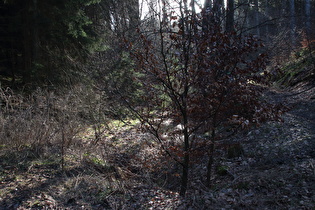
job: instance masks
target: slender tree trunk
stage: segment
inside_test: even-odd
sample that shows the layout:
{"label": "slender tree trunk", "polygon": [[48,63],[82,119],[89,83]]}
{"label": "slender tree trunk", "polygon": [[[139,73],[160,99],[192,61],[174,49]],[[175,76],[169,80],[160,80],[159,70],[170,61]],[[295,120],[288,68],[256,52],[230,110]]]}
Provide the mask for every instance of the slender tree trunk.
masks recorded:
{"label": "slender tree trunk", "polygon": [[24,66],[23,71],[22,73],[24,82],[29,82],[31,78],[32,74],[32,68],[34,67],[34,63],[38,63],[39,49],[39,43],[38,24],[38,20],[37,13],[38,15],[38,10],[37,6],[38,2],[37,0],[27,0],[25,3],[25,8],[22,15],[23,20],[23,46],[24,50],[23,57]]}
{"label": "slender tree trunk", "polygon": [[224,4],[223,0],[214,0],[213,3],[213,10],[215,18],[215,19],[218,23],[222,18],[223,15],[222,8],[224,8]]}
{"label": "slender tree trunk", "polygon": [[38,4],[37,0],[33,0],[32,5],[32,62],[34,63],[38,62],[39,50],[39,40],[38,19],[38,9],[37,4]]}
{"label": "slender tree trunk", "polygon": [[296,23],[295,14],[295,1],[293,0],[289,0],[290,16],[290,37],[292,46],[295,46],[296,45],[295,32]]}
{"label": "slender tree trunk", "polygon": [[212,183],[211,182],[212,169],[214,161],[214,149],[215,137],[216,133],[215,135],[215,130],[213,127],[211,137],[211,144],[209,150],[208,161],[207,168],[206,181],[206,185],[209,187],[211,187]]}
{"label": "slender tree trunk", "polygon": [[211,10],[212,6],[212,0],[205,0],[204,3],[204,9],[207,10]]}
{"label": "slender tree trunk", "polygon": [[25,82],[29,82],[31,74],[30,73],[32,65],[32,35],[31,26],[32,28],[31,21],[31,17],[29,11],[30,5],[29,1],[26,1],[25,4],[26,5],[22,15],[23,27],[23,64],[24,62],[22,74],[24,83]]}
{"label": "slender tree trunk", "polygon": [[[180,193],[181,196],[185,196],[187,190],[188,182],[189,169],[190,159],[190,145],[188,127],[188,119],[187,106],[188,86],[188,80],[186,80],[185,85],[184,92],[182,96],[182,108],[180,109],[182,113],[183,120],[183,124],[184,128],[183,127],[184,143],[184,153],[183,168]],[[186,77],[188,76],[187,67],[187,65],[184,71],[184,72],[184,73]],[[185,46],[184,49],[184,54],[189,53],[186,48]],[[187,56],[186,59],[188,59]]]}
{"label": "slender tree trunk", "polygon": [[[184,44],[182,49],[183,51],[184,67],[182,73],[184,77],[184,83],[183,92],[181,96],[181,104],[182,104],[180,109],[182,116],[183,123],[184,147],[184,153],[183,166],[182,179],[180,193],[181,196],[185,196],[187,190],[188,182],[190,159],[190,143],[188,127],[188,114],[187,110],[188,106],[189,79],[189,71],[188,73],[189,66],[188,66],[190,58],[189,56],[191,52],[190,51],[191,46],[192,36],[187,36],[186,33],[191,34],[193,34],[194,29],[190,27],[190,25],[195,23],[188,22],[184,23],[183,21],[183,27],[184,33],[183,31],[182,36],[183,40],[189,39],[188,40],[187,44]],[[185,2],[184,0],[184,11],[181,11],[182,17],[186,16],[184,14],[188,9],[187,1]]]}
{"label": "slender tree trunk", "polygon": [[[266,17],[267,15],[266,21],[270,21],[269,14],[270,16],[270,5],[268,0],[267,0],[265,4]],[[266,23],[268,24],[264,27],[266,28],[265,35],[264,35],[267,39],[268,41],[270,36],[269,31],[270,33],[269,27],[270,23]]]}
{"label": "slender tree trunk", "polygon": [[[180,110],[181,110],[183,119],[183,123],[184,129],[183,127],[184,143],[184,152],[183,167],[181,185],[180,194],[181,196],[185,196],[187,190],[188,182],[189,169],[190,159],[190,145],[188,127],[188,120],[187,105],[188,87],[188,83],[186,80],[186,86],[185,84],[184,92],[182,98],[182,106]],[[187,65],[184,71],[185,76],[188,76],[187,67]],[[189,53],[185,47],[184,49],[184,54]]]}
{"label": "slender tree trunk", "polygon": [[8,48],[6,55],[7,53],[7,58],[8,66],[10,66],[10,70],[11,76],[12,77],[11,84],[14,85],[15,81],[15,71],[17,67],[17,54],[16,50],[12,47],[13,45],[13,40],[9,41],[11,42],[10,45],[11,45],[9,50]]}
{"label": "slender tree trunk", "polygon": [[129,0],[127,5],[128,11],[128,15],[130,19],[130,26],[128,27],[136,27],[138,26],[140,22],[139,5],[139,1],[137,0]]}
{"label": "slender tree trunk", "polygon": [[255,10],[255,23],[256,31],[256,35],[260,37],[260,30],[259,21],[260,23],[259,18],[259,4],[258,0],[254,0]]}
{"label": "slender tree trunk", "polygon": [[311,28],[311,19],[310,21],[311,9],[310,0],[305,0],[305,17],[306,15],[305,20],[306,18],[305,25],[307,38],[311,37],[310,36]]}
{"label": "slender tree trunk", "polygon": [[227,3],[227,7],[226,24],[226,31],[230,32],[234,30],[234,0],[228,0]]}
{"label": "slender tree trunk", "polygon": [[188,127],[184,128],[184,156],[183,167],[182,176],[181,185],[180,194],[181,196],[185,196],[187,190],[188,182],[189,164],[190,160],[189,149],[190,148],[189,141],[189,137],[187,129],[187,128]]}
{"label": "slender tree trunk", "polygon": [[249,22],[248,18],[249,14],[249,8],[248,4],[249,4],[247,0],[241,0],[239,1],[238,2],[239,6],[238,7],[240,8],[238,8],[240,19],[239,23],[241,28],[241,34],[245,33],[246,34],[247,29],[249,26]]}
{"label": "slender tree trunk", "polygon": [[204,5],[204,11],[202,25],[203,31],[205,31],[209,30],[210,25],[213,24],[213,17],[212,12],[213,8],[212,4],[212,0],[205,0]]}

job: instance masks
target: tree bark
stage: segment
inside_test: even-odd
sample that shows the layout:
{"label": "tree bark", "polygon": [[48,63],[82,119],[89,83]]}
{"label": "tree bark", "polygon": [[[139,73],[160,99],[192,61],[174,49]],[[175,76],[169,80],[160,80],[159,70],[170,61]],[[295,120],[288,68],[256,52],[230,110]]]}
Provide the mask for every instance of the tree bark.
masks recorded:
{"label": "tree bark", "polygon": [[209,157],[207,167],[206,181],[206,185],[210,188],[212,184],[211,182],[212,168],[214,161],[214,149],[215,137],[216,133],[215,135],[215,130],[213,127],[211,137],[211,144],[209,150],[208,159]]}
{"label": "tree bark", "polygon": [[226,31],[229,32],[230,32],[234,30],[234,0],[228,0],[227,3],[227,7],[226,24]]}
{"label": "tree bark", "polygon": [[216,14],[216,16],[221,17],[222,13],[222,8],[224,8],[224,4],[223,0],[215,0],[213,4],[213,9]]}
{"label": "tree bark", "polygon": [[[270,21],[269,14],[270,16],[269,12],[270,14],[270,4],[268,0],[267,0],[265,4],[266,17],[266,21]],[[267,37],[267,41],[269,37],[269,31],[270,33],[269,27],[270,27],[268,23],[267,23],[265,27],[266,31],[265,32],[265,36]]]}
{"label": "tree bark", "polygon": [[37,4],[38,4],[37,0],[33,0],[32,3],[32,21],[33,23],[31,27],[32,27],[32,61],[33,63],[37,63],[38,62],[39,50],[39,41],[38,16],[38,8]]}
{"label": "tree bark", "polygon": [[183,167],[182,176],[181,185],[180,194],[181,196],[185,196],[187,190],[188,182],[189,164],[190,160],[189,149],[190,145],[189,144],[189,136],[187,130],[187,128],[184,129],[186,129],[186,133],[184,130],[184,145],[185,143],[184,150],[184,156]]}
{"label": "tree bark", "polygon": [[185,196],[187,190],[188,182],[189,167],[190,161],[190,156],[189,152],[190,148],[189,136],[188,127],[187,105],[187,101],[186,101],[188,93],[188,85],[186,82],[185,92],[184,90],[183,99],[183,105],[181,109],[182,110],[183,124],[184,127],[183,131],[184,139],[184,155],[182,176],[180,194],[181,196]]}
{"label": "tree bark", "polygon": [[311,28],[311,24],[310,15],[311,9],[310,0],[305,0],[305,15],[306,20],[305,22],[306,34],[309,39],[310,36]]}
{"label": "tree bark", "polygon": [[260,32],[259,21],[259,4],[258,0],[254,0],[255,10],[255,19],[256,35],[259,36],[260,36]]}
{"label": "tree bark", "polygon": [[294,0],[290,0],[289,2],[290,16],[290,34],[291,42],[292,46],[295,46],[296,45],[295,32],[296,23],[295,14],[295,2]]}
{"label": "tree bark", "polygon": [[29,12],[30,5],[31,3],[30,1],[26,1],[25,4],[25,8],[22,15],[23,27],[23,64],[24,62],[22,74],[23,78],[23,82],[27,82],[30,81],[31,74],[30,73],[32,65],[32,30],[31,20],[32,18]]}
{"label": "tree bark", "polygon": [[204,9],[207,10],[211,10],[212,8],[212,0],[205,0],[204,3]]}

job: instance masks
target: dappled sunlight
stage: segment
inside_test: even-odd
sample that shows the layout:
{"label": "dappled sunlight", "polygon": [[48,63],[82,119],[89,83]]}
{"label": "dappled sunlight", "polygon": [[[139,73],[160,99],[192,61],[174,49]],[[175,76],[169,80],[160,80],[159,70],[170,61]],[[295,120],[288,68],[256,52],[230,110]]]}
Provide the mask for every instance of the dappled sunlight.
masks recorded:
{"label": "dappled sunlight", "polygon": [[0,0],[0,209],[111,209],[115,210],[134,209],[182,209],[314,209],[315,195],[315,34],[314,14],[315,1],[307,0],[274,1],[196,0],[92,0],[76,1]]}

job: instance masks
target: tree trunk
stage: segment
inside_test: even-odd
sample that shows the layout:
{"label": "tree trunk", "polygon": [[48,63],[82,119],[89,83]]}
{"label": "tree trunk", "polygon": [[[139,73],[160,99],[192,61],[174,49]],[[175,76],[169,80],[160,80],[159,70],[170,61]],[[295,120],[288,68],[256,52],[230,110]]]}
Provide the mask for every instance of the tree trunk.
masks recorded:
{"label": "tree trunk", "polygon": [[212,0],[205,0],[204,3],[204,9],[207,10],[211,10],[212,6]]}
{"label": "tree trunk", "polygon": [[259,19],[259,5],[258,0],[254,0],[255,10],[255,19],[256,35],[259,36],[260,36],[260,32]]}
{"label": "tree trunk", "polygon": [[[183,167],[181,185],[180,194],[181,196],[185,196],[187,190],[188,182],[189,169],[190,159],[190,145],[188,127],[188,122],[187,103],[187,99],[189,86],[187,81],[186,79],[185,85],[184,92],[182,96],[182,108],[180,109],[182,113],[183,120],[183,124],[184,128],[183,127],[184,143],[184,154]],[[187,65],[184,71],[184,75],[188,76],[187,67]],[[188,53],[186,48],[184,46],[184,54]]]}
{"label": "tree trunk", "polygon": [[189,150],[189,144],[188,133],[186,134],[185,132],[184,137],[185,141],[185,145],[183,167],[182,176],[180,194],[181,196],[185,196],[187,190],[188,182],[189,164],[190,159]]}
{"label": "tree trunk", "polygon": [[211,182],[212,168],[214,161],[214,149],[215,137],[216,133],[215,135],[215,130],[213,127],[211,137],[211,144],[209,150],[208,161],[207,168],[206,181],[206,185],[210,188],[212,184]]}
{"label": "tree trunk", "polygon": [[32,42],[31,19],[29,11],[30,5],[28,1],[26,1],[26,5],[22,15],[23,27],[23,64],[24,62],[22,74],[23,78],[23,82],[30,82],[31,75],[32,59]]}
{"label": "tree trunk", "polygon": [[203,20],[202,25],[203,31],[206,31],[210,29],[210,25],[213,24],[214,20],[214,16],[212,12],[213,12],[213,8],[214,9],[212,4],[212,0],[205,0],[204,5],[204,9]]}
{"label": "tree trunk", "polygon": [[311,9],[310,0],[305,0],[305,17],[306,15],[305,20],[306,18],[305,25],[307,38],[311,37],[310,36],[311,28],[311,24],[310,15]]}
{"label": "tree trunk", "polygon": [[219,19],[222,18],[223,12],[222,13],[222,8],[224,8],[224,4],[223,0],[215,0],[213,4],[213,10],[217,19],[217,20],[221,20]]}
{"label": "tree trunk", "polygon": [[[184,102],[183,107],[186,107],[182,110],[184,110],[182,114],[183,114],[184,127],[183,131],[184,139],[184,155],[182,176],[180,194],[181,196],[185,196],[187,190],[188,182],[188,178],[190,159],[189,149],[190,150],[189,134],[187,126],[188,126],[188,119],[186,109],[187,103],[186,105],[186,101],[184,98]],[[188,92],[185,91],[184,97],[185,99],[186,97]]]}
{"label": "tree trunk", "polygon": [[228,0],[227,3],[227,7],[226,24],[226,31],[229,32],[230,32],[234,30],[234,0]]}
{"label": "tree trunk", "polygon": [[[25,82],[30,82],[32,76],[34,76],[34,73],[32,73],[32,69],[37,62],[38,62],[39,50],[39,46],[38,21],[38,16],[37,18],[38,11],[37,4],[37,0],[28,0],[25,4],[25,8],[22,16],[23,20],[23,46],[24,50],[23,57],[24,66],[22,74],[24,83]],[[37,73],[36,71],[35,74]]]}
{"label": "tree trunk", "polygon": [[33,63],[37,63],[38,62],[39,50],[39,37],[38,20],[38,9],[37,4],[38,4],[37,0],[33,0],[32,5],[32,41],[32,61]]}
{"label": "tree trunk", "polygon": [[238,23],[240,26],[241,32],[240,32],[241,34],[245,33],[246,35],[249,24],[249,17],[248,19],[249,13],[249,6],[248,0],[239,0],[238,2],[239,18],[239,23]]}
{"label": "tree trunk", "polygon": [[128,7],[128,15],[130,20],[130,24],[129,27],[133,28],[138,27],[138,26],[140,22],[139,5],[139,1],[135,0],[131,0],[133,1],[129,1],[128,4],[127,9]]}
{"label": "tree trunk", "polygon": [[266,1],[265,5],[266,17],[267,15],[266,21],[268,21],[265,27],[266,31],[265,30],[265,35],[268,41],[269,41],[270,34],[268,33],[270,32],[269,28],[270,22],[269,24],[270,18],[269,19],[270,11],[270,5],[269,1]]}
{"label": "tree trunk", "polygon": [[188,119],[186,109],[187,104],[186,103],[187,91],[185,91],[183,105],[184,109],[182,109],[183,111],[183,117],[184,125],[183,123],[184,129],[183,128],[184,142],[184,158],[182,166],[183,168],[181,180],[181,185],[180,194],[181,196],[185,196],[187,190],[188,182],[188,177],[190,160],[190,156],[189,152],[190,148],[189,136],[188,127]]}
{"label": "tree trunk", "polygon": [[295,14],[295,2],[294,0],[290,0],[289,2],[290,14],[290,37],[292,46],[295,46],[296,45],[295,32],[296,23]]}

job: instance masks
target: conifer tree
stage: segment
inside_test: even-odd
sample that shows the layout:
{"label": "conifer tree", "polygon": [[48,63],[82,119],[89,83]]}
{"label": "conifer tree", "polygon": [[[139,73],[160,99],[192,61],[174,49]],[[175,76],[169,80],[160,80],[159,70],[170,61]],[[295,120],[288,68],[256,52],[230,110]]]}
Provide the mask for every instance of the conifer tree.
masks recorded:
{"label": "conifer tree", "polygon": [[101,1],[99,0],[69,0],[65,1],[57,0],[13,0],[11,1],[0,1],[1,17],[1,31],[0,36],[1,58],[5,57],[9,67],[7,71],[11,72],[13,79],[18,75],[22,76],[23,83],[40,82],[59,82],[64,80],[66,75],[70,78],[77,73],[80,66],[89,53],[100,49],[103,32],[97,31],[97,25],[106,21],[102,18],[100,13],[93,14],[90,10],[97,9]]}

